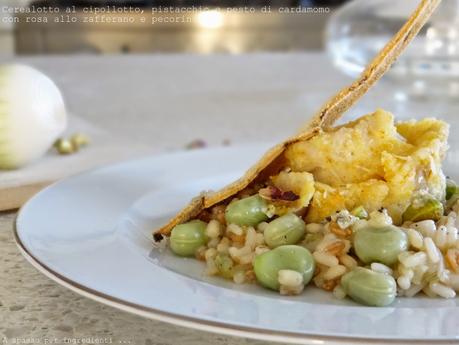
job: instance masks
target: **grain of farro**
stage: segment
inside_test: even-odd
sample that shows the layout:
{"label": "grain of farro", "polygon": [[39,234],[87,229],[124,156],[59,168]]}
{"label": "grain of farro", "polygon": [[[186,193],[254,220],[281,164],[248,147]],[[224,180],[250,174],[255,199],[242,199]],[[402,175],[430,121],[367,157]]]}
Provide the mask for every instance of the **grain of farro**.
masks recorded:
{"label": "grain of farro", "polygon": [[304,285],[300,285],[295,287],[288,287],[281,285],[279,291],[281,295],[300,295],[304,288]]}
{"label": "grain of farro", "polygon": [[433,298],[437,297],[437,294],[431,290],[430,285],[431,284],[426,284],[423,288],[422,290],[428,297]]}
{"label": "grain of farro", "polygon": [[206,228],[206,233],[209,238],[218,238],[222,233],[222,228],[220,223],[218,220],[212,219],[214,220],[210,220]]}
{"label": "grain of farro", "polygon": [[405,266],[401,264],[402,265],[398,265],[398,268],[396,272],[396,276],[398,277],[403,275],[407,276],[411,280],[414,275],[414,273],[413,269],[405,267]]}
{"label": "grain of farro", "polygon": [[427,260],[427,254],[421,251],[416,253],[415,253],[403,258],[400,260],[404,266],[408,268],[412,268],[416,266],[424,264]]}
{"label": "grain of farro", "polygon": [[459,290],[459,274],[456,274],[450,273],[449,278],[449,283],[451,287],[455,290]]}
{"label": "grain of farro", "polygon": [[217,250],[214,248],[210,248],[205,251],[205,259],[208,260],[215,258],[215,257],[217,254]]}
{"label": "grain of farro", "polygon": [[446,227],[444,226],[440,226],[437,230],[434,237],[434,242],[437,246],[440,249],[444,249],[446,245],[447,241],[447,234]]}
{"label": "grain of farro", "polygon": [[352,246],[351,241],[349,240],[343,240],[344,245],[343,252],[344,253],[348,253]]}
{"label": "grain of farro", "polygon": [[245,282],[246,278],[245,271],[241,270],[237,271],[236,271],[233,276],[233,281],[237,284],[243,284]]}
{"label": "grain of farro", "polygon": [[413,297],[423,289],[424,285],[420,284],[412,284],[410,288],[406,290],[403,291],[403,295],[407,297]]}
{"label": "grain of farro", "polygon": [[335,266],[329,267],[327,271],[325,271],[323,276],[325,280],[333,280],[341,276],[346,273],[347,270],[345,266],[341,265],[337,265]]}
{"label": "grain of farro", "polygon": [[376,272],[383,273],[391,275],[393,274],[393,270],[389,267],[381,263],[377,263],[375,262],[370,265],[371,270],[372,270]]}
{"label": "grain of farro", "polygon": [[244,233],[243,229],[239,226],[235,224],[229,224],[227,227],[227,231],[234,234],[239,236],[244,234]]}
{"label": "grain of farro", "polygon": [[343,229],[338,223],[334,222],[330,222],[329,228],[330,232],[334,233],[336,235],[341,238],[348,238],[352,235],[352,231],[349,227]]}
{"label": "grain of farro", "polygon": [[216,275],[218,273],[218,269],[213,259],[211,259],[206,261],[206,273],[209,275]]}
{"label": "grain of farro", "polygon": [[318,243],[316,247],[316,251],[324,251],[325,248],[330,244],[337,241],[338,240],[336,236],[334,234],[330,233],[324,236],[322,240]]}
{"label": "grain of farro", "polygon": [[445,258],[447,263],[448,267],[456,273],[459,273],[459,250],[455,248],[451,248],[447,250]]}
{"label": "grain of farro", "polygon": [[347,254],[343,254],[345,255],[341,255],[337,258],[339,258],[339,262],[341,263],[349,269],[351,269],[357,266],[357,261],[351,256]]}
{"label": "grain of farro", "polygon": [[255,256],[253,252],[246,254],[239,257],[238,260],[241,265],[250,264],[251,264]]}
{"label": "grain of farro", "polygon": [[421,284],[423,280],[424,276],[428,269],[428,266],[426,265],[420,265],[416,267],[413,269],[414,273],[412,280],[412,283],[415,284]]}
{"label": "grain of farro", "polygon": [[418,231],[414,229],[411,228],[407,230],[408,239],[411,246],[419,250],[422,249],[423,245],[423,238],[422,234]]}
{"label": "grain of farro", "polygon": [[256,246],[259,246],[264,244],[264,235],[261,233],[257,233],[256,236],[255,240],[256,244]]}
{"label": "grain of farro", "polygon": [[330,267],[338,265],[339,263],[338,259],[334,256],[325,252],[315,251],[313,254],[313,256],[317,262],[318,263],[325,265]]}
{"label": "grain of farro", "polygon": [[219,242],[219,238],[214,238],[209,241],[208,240],[207,247],[212,248],[216,248],[220,241]]}
{"label": "grain of farro", "polygon": [[458,229],[452,226],[448,226],[447,229],[447,245],[448,247],[452,247],[454,246],[457,239],[457,234],[458,236],[457,230]]}
{"label": "grain of farro", "polygon": [[429,259],[432,263],[438,263],[440,259],[437,249],[431,237],[425,237],[424,240],[424,246]]}
{"label": "grain of farro", "polygon": [[230,244],[226,242],[220,241],[221,242],[217,245],[216,250],[220,253],[227,254],[229,250]]}
{"label": "grain of farro", "polygon": [[437,295],[442,297],[445,298],[453,298],[457,295],[456,294],[454,290],[441,283],[435,282],[431,282],[429,285],[431,291]]}
{"label": "grain of farro", "polygon": [[449,283],[449,276],[450,274],[448,270],[442,270],[437,273],[437,276],[440,282],[447,284]]}
{"label": "grain of farro", "polygon": [[293,270],[286,269],[284,270],[279,270],[278,275],[278,280],[279,284],[289,287],[295,287],[304,283],[303,276],[302,274],[298,272]]}
{"label": "grain of farro", "polygon": [[245,234],[239,235],[237,235],[231,232],[230,231],[227,235],[229,239],[233,242],[233,245],[240,244],[238,245],[244,246],[245,240]]}
{"label": "grain of farro", "polygon": [[406,290],[410,288],[411,284],[411,282],[408,276],[404,275],[401,276],[397,278],[397,283],[398,285],[401,289]]}
{"label": "grain of farro", "polygon": [[251,248],[252,250],[256,247],[257,243],[256,235],[258,235],[253,227],[248,227],[247,230],[245,240],[245,246]]}
{"label": "grain of farro", "polygon": [[420,231],[423,236],[428,237],[433,237],[436,231],[436,226],[434,221],[432,220],[425,220],[412,224],[412,227],[417,230]]}
{"label": "grain of farro", "polygon": [[323,251],[334,256],[343,254],[344,252],[345,247],[346,247],[344,242],[340,240],[337,240],[333,242],[324,247],[322,251]]}
{"label": "grain of farro", "polygon": [[327,291],[333,291],[333,290],[338,284],[338,280],[336,279],[334,280],[325,280],[321,287],[323,289]]}
{"label": "grain of farro", "polygon": [[309,233],[319,233],[323,230],[323,226],[322,224],[314,223],[310,223],[306,225],[306,232]]}
{"label": "grain of farro", "polygon": [[256,276],[254,271],[253,269],[249,269],[245,271],[245,280],[248,282],[252,282],[256,280]]}
{"label": "grain of farro", "polygon": [[323,286],[324,282],[323,274],[322,272],[318,274],[313,278],[313,280],[314,284],[318,287],[321,288]]}
{"label": "grain of farro", "polygon": [[233,246],[231,247],[230,247],[228,251],[230,255],[233,260],[239,260],[243,256],[251,253],[252,251],[250,247],[246,247],[246,246],[239,248]]}
{"label": "grain of farro", "polygon": [[255,254],[258,255],[262,254],[266,252],[270,251],[270,247],[269,249],[268,247],[264,245],[260,245],[255,248]]}
{"label": "grain of farro", "polygon": [[196,250],[195,255],[196,259],[203,261],[206,260],[205,255],[206,250],[207,250],[206,246],[201,246]]}

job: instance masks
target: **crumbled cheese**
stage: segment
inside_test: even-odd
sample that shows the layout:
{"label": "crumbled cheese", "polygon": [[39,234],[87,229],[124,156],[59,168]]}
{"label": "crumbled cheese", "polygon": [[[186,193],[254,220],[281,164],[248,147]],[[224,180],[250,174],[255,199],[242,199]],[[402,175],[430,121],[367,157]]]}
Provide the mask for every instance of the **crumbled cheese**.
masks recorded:
{"label": "crumbled cheese", "polygon": [[359,218],[354,216],[347,210],[341,210],[341,211],[331,216],[331,219],[336,222],[341,229],[345,229],[353,225]]}

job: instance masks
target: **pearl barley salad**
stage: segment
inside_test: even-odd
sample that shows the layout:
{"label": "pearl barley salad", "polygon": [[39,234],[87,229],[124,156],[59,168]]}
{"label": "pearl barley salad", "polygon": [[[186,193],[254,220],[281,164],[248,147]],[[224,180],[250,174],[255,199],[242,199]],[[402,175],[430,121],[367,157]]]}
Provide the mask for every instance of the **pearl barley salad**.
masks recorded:
{"label": "pearl barley salad", "polygon": [[283,156],[282,169],[256,180],[241,191],[208,208],[204,208],[192,218],[173,227],[169,238],[156,233],[154,237],[157,242],[169,244],[171,250],[178,256],[193,257],[205,262],[206,274],[218,276],[238,284],[254,283],[284,295],[306,294],[311,285],[330,292],[339,300],[348,297],[361,304],[372,306],[386,306],[391,304],[397,296],[412,297],[421,293],[430,297],[453,298],[459,289],[459,187],[442,173],[441,164],[446,154],[449,127],[445,122],[431,118],[394,123],[393,115],[380,109],[346,125],[318,133],[307,140],[294,143],[287,148]]}

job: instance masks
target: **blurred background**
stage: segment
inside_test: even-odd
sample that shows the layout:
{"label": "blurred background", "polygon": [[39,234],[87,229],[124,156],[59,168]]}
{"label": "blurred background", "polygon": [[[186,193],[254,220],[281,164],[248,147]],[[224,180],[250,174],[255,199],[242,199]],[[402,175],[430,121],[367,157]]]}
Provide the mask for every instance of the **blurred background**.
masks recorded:
{"label": "blurred background", "polygon": [[343,4],[347,0],[129,0],[118,1],[96,0],[0,0],[1,11],[0,36],[0,53],[12,55],[53,54],[118,54],[158,52],[167,53],[194,53],[201,54],[224,53],[237,54],[250,52],[319,50],[324,47],[323,34],[327,20],[337,7]]}
{"label": "blurred background", "polygon": [[[88,134],[94,144],[73,159],[57,160],[57,164],[65,164],[71,172],[105,162],[172,149],[252,142],[275,142],[295,131],[298,126],[315,113],[326,99],[352,80],[405,22],[421,0],[115,0],[0,0],[0,61],[26,64],[49,76],[63,94],[69,121],[65,137],[77,132]],[[436,12],[400,58],[377,85],[340,119],[347,121],[380,107],[394,113],[400,119],[434,116],[444,118],[459,130],[456,114],[459,110],[459,0],[443,0]],[[43,169],[47,179],[50,169]],[[65,171],[52,165],[54,171]]]}

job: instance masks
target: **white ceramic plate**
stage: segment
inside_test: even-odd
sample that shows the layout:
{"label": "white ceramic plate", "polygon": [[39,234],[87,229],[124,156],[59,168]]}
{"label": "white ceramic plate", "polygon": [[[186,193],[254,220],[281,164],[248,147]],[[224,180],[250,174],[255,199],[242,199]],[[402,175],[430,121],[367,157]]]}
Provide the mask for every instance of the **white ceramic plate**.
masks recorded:
{"label": "white ceramic plate", "polygon": [[195,260],[178,258],[169,253],[152,249],[151,230],[163,223],[192,197],[202,190],[219,187],[239,176],[268,146],[266,145],[200,150],[153,157],[107,167],[70,178],[52,186],[37,195],[22,208],[17,220],[17,239],[20,249],[31,263],[50,278],[81,294],[112,306],[148,317],[198,329],[267,340],[310,344],[377,343],[441,342],[448,343],[459,338],[459,316],[458,299],[448,300],[423,298],[399,299],[389,308],[373,308],[360,306],[350,301],[337,301],[331,295],[310,286],[301,296],[284,297],[254,285],[239,286],[217,278],[203,276],[203,264]]}

